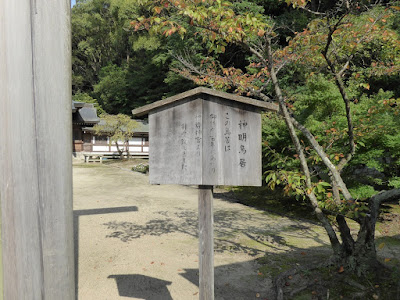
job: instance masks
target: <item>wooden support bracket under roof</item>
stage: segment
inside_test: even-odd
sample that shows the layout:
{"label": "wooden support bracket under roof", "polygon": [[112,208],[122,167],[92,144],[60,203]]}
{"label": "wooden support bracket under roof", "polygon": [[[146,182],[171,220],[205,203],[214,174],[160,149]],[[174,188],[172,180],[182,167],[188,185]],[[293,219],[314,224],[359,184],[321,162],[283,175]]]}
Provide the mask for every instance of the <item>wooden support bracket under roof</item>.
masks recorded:
{"label": "wooden support bracket under roof", "polygon": [[264,111],[273,111],[275,112],[280,111],[278,105],[272,103],[261,101],[246,97],[240,96],[203,87],[199,87],[173,96],[150,104],[132,110],[132,114],[137,117],[142,117],[146,115],[151,111],[160,107],[191,97],[201,94],[204,94],[219,97],[228,100],[245,104],[253,106],[260,109]]}

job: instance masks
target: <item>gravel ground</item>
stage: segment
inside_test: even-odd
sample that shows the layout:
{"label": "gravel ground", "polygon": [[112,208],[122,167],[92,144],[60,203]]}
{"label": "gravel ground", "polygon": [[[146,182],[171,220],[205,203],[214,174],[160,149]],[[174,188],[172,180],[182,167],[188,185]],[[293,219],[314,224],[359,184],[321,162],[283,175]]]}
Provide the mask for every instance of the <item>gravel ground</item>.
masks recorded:
{"label": "gravel ground", "polygon": [[[148,176],[119,167],[96,164],[74,164],[74,207],[76,263],[77,267],[76,277],[78,299],[86,300],[119,299],[135,299],[158,300],[166,299],[183,300],[198,299],[197,188],[193,187],[170,185],[148,185]],[[215,238],[215,299],[274,299],[271,277],[259,273],[257,259],[267,254],[277,255],[300,249],[317,248],[327,248],[327,240],[322,229],[315,225],[270,214],[239,204],[222,197],[223,191],[216,191],[214,200]]]}

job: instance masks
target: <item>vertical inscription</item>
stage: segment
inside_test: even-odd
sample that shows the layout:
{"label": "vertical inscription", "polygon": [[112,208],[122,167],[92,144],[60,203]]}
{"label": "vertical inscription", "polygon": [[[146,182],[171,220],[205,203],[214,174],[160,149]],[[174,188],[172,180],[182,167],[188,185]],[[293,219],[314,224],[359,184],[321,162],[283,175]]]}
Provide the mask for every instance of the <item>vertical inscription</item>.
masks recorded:
{"label": "vertical inscription", "polygon": [[247,145],[248,145],[247,141],[248,137],[247,126],[248,125],[246,120],[240,120],[238,124],[239,130],[238,136],[239,144],[239,165],[241,168],[245,168],[247,163]]}
{"label": "vertical inscription", "polygon": [[216,121],[217,117],[216,115],[211,113],[209,116],[210,129],[209,132],[209,138],[210,156],[210,160],[209,165],[210,163],[210,169],[211,173],[215,173],[216,171]]}
{"label": "vertical inscription", "polygon": [[225,113],[224,128],[224,148],[225,152],[227,152],[231,150],[231,119],[228,111]]}
{"label": "vertical inscription", "polygon": [[202,117],[199,113],[195,118],[195,138],[196,152],[196,156],[199,157],[201,156],[202,138],[202,128],[201,117]]}
{"label": "vertical inscription", "polygon": [[187,151],[188,147],[187,128],[187,124],[185,123],[181,123],[180,126],[180,145],[182,161],[181,162],[181,171],[187,171]]}

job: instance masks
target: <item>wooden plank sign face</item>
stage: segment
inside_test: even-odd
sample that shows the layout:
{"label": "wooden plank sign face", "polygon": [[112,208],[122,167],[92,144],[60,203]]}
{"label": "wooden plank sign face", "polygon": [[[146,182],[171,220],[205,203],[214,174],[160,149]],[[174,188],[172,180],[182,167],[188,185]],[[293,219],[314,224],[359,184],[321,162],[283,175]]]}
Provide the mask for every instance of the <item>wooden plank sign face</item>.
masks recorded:
{"label": "wooden plank sign face", "polygon": [[256,186],[261,186],[261,115],[257,108],[246,104],[232,101],[212,95],[198,94],[178,102],[169,104],[150,111],[149,116],[150,169],[149,174],[151,184],[215,185]]}

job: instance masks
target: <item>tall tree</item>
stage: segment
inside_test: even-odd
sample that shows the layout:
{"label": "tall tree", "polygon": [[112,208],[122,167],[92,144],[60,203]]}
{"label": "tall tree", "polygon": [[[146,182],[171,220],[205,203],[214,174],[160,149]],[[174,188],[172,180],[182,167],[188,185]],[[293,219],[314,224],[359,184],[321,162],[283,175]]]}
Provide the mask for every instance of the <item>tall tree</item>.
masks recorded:
{"label": "tall tree", "polygon": [[152,1],[126,0],[79,0],[72,10],[72,32],[73,90],[74,94],[85,94],[97,100],[101,107],[106,111],[113,114],[124,113],[129,114],[133,108],[161,99],[174,91],[182,91],[193,85],[189,80],[178,79],[169,72],[173,60],[169,53],[171,48],[183,47],[183,41],[179,39],[175,41],[167,40],[163,37],[151,36],[144,32],[140,33],[134,33],[129,23],[131,19],[142,14],[149,14],[148,6],[151,6]]}
{"label": "tall tree", "polygon": [[[393,27],[393,19],[398,6],[373,5],[368,1],[339,1],[332,3],[322,11],[312,11],[319,6],[304,0],[289,0],[285,2],[310,14],[308,26],[300,32],[294,32],[287,46],[282,47],[277,23],[272,17],[263,15],[254,11],[238,12],[230,1],[192,0],[155,0],[154,15],[148,18],[141,18],[131,24],[138,30],[144,27],[154,33],[169,36],[180,34],[184,39],[189,24],[203,40],[211,55],[199,63],[190,57],[177,53],[176,57],[181,63],[180,67],[175,69],[181,75],[192,80],[197,84],[208,85],[216,89],[231,90],[267,101],[276,102],[279,106],[279,118],[285,126],[292,143],[291,151],[296,159],[281,160],[280,165],[269,173],[266,179],[270,187],[280,184],[285,186],[287,192],[306,198],[329,236],[333,252],[334,261],[345,268],[361,274],[375,268],[378,263],[375,246],[375,227],[381,202],[400,198],[400,189],[396,188],[371,195],[361,202],[348,187],[345,175],[350,163],[363,155],[363,138],[379,135],[390,137],[396,131],[392,128],[372,127],[369,121],[382,122],[386,116],[392,126],[396,123],[395,117],[399,111],[396,101],[390,93],[369,94],[370,87],[369,82],[391,74],[398,74],[400,67],[400,37]],[[244,67],[224,66],[217,58],[233,43],[244,50],[248,64]],[[360,226],[357,237],[351,235],[348,219],[356,221]],[[311,88],[313,83],[318,84],[316,96],[309,90],[309,97],[302,97],[299,91]],[[318,120],[327,128],[321,133],[312,120],[322,114]],[[324,88],[332,93],[325,104],[318,97],[324,97]],[[332,215],[339,229],[337,233],[328,215]],[[392,157],[399,168],[398,157]],[[333,110],[325,109],[330,104]]]}

